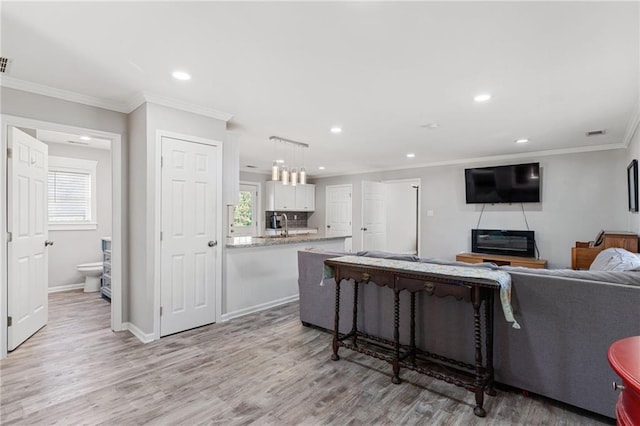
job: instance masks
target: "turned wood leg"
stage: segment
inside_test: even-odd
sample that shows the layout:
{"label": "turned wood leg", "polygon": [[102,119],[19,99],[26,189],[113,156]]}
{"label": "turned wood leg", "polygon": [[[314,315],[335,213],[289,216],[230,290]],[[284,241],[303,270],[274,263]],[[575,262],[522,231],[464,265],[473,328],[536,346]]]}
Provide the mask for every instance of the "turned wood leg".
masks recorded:
{"label": "turned wood leg", "polygon": [[480,287],[474,287],[472,294],[472,302],[474,313],[474,333],[475,355],[475,384],[474,388],[476,405],[474,409],[474,415],[481,417],[486,417],[486,411],[483,407],[484,397],[484,391],[482,369],[482,351],[481,314],[480,315],[481,300]]}
{"label": "turned wood leg", "polygon": [[334,336],[332,345],[333,351],[331,358],[334,362],[340,359],[338,355],[339,343],[339,319],[340,297],[340,280],[336,275],[335,282],[336,280],[335,297],[335,303],[334,326]]}
{"label": "turned wood leg", "polygon": [[491,396],[495,396],[496,392],[494,386],[494,377],[493,354],[493,343],[494,321],[494,295],[492,290],[486,290],[489,295],[485,303],[485,316],[486,360],[486,370],[488,374],[488,381],[486,387],[486,393]]}
{"label": "turned wood leg", "polygon": [[394,290],[394,358],[392,364],[393,368],[393,372],[392,383],[399,384],[401,381],[399,377],[400,366],[399,363],[400,354],[399,333],[399,292]]}
{"label": "turned wood leg", "polygon": [[356,280],[354,283],[354,288],[353,299],[354,297],[353,306],[352,328],[351,330],[353,346],[357,346],[357,314],[358,298],[359,284]]}
{"label": "turned wood leg", "polygon": [[416,355],[415,332],[415,324],[416,302],[416,293],[411,291],[410,296],[411,296],[410,303],[410,336],[411,358],[410,356],[411,361],[414,366],[416,365]]}

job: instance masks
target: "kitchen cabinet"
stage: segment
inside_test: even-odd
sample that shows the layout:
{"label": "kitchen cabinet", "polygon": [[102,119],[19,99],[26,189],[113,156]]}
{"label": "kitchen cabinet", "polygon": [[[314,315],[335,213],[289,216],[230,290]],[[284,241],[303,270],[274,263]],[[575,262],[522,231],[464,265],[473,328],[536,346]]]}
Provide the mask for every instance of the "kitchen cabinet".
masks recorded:
{"label": "kitchen cabinet", "polygon": [[295,187],[296,196],[295,201],[295,205],[296,211],[315,211],[315,185],[309,184],[305,185],[299,185]]}
{"label": "kitchen cabinet", "polygon": [[265,211],[315,211],[315,185],[310,184],[293,186],[291,185],[284,185],[278,181],[266,181]]}

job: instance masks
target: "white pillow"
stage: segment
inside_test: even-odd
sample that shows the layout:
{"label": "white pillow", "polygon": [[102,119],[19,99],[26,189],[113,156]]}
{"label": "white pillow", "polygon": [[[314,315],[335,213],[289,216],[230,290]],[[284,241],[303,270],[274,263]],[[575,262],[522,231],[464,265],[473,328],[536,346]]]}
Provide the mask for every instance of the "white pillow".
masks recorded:
{"label": "white pillow", "polygon": [[621,248],[609,248],[600,252],[596,257],[590,266],[589,270],[602,271],[627,271],[640,270],[640,258],[635,254]]}

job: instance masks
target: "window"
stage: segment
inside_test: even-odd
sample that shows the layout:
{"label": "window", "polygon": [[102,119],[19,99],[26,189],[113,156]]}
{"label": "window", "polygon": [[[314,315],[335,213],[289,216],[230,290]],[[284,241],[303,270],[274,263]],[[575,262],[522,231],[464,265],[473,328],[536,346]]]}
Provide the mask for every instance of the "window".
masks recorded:
{"label": "window", "polygon": [[97,230],[96,217],[96,175],[97,161],[49,156],[48,185],[48,221],[50,230]]}
{"label": "window", "polygon": [[232,235],[237,236],[253,236],[257,235],[258,220],[257,215],[257,203],[258,185],[254,184],[242,184],[240,187],[239,201],[237,205],[233,207],[232,218]]}

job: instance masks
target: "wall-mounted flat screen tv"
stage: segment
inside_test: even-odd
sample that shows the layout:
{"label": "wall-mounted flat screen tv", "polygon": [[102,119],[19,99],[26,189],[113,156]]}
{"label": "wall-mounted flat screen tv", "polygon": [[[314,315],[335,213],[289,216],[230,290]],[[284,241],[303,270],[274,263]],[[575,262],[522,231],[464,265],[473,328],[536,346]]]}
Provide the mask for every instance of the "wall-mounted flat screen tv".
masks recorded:
{"label": "wall-mounted flat screen tv", "polygon": [[466,202],[470,204],[477,203],[519,203],[540,202],[540,190],[541,184],[539,163],[524,164],[465,169]]}

